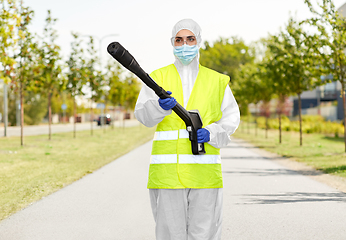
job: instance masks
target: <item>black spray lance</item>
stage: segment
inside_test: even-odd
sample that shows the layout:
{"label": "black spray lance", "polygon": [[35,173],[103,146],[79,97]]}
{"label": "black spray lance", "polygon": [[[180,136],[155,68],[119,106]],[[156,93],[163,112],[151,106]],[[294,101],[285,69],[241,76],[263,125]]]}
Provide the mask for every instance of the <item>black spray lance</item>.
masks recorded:
{"label": "black spray lance", "polygon": [[[171,98],[171,97],[162,87],[158,86],[154,80],[142,69],[135,59],[120,43],[116,42],[111,42],[107,48],[108,53],[121,64],[126,68],[133,73],[138,77],[162,99]],[[199,110],[192,110],[188,111],[184,108],[178,103],[172,109],[184,122],[189,133],[189,140],[191,141],[192,153],[195,155],[205,154],[204,143],[198,143],[197,138],[197,130],[203,127],[202,120],[198,111]]]}

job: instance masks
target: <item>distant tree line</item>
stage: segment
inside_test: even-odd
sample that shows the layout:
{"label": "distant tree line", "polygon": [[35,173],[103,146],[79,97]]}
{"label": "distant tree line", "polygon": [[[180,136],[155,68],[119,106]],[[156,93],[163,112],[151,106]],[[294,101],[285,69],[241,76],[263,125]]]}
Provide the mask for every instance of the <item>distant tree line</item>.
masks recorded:
{"label": "distant tree line", "polygon": [[[344,121],[346,117],[345,92],[346,56],[346,19],[336,10],[332,0],[324,0],[316,6],[309,0],[304,0],[314,17],[300,21],[291,16],[282,30],[247,46],[240,37],[221,38],[213,43],[205,42],[201,50],[201,64],[230,76],[232,80],[230,84],[243,116],[249,115],[248,105],[253,104],[260,109],[267,119],[270,115],[269,107],[272,99],[277,99],[276,111],[280,122],[279,132],[281,141],[281,116],[284,112],[288,96],[298,96],[300,131],[300,146],[302,143],[301,93],[331,81],[340,81],[342,87],[341,94],[343,99]],[[30,8],[23,5],[23,1],[9,0],[0,0],[1,7],[0,20],[0,78],[10,86],[9,111],[9,119],[13,125],[15,117],[16,100],[20,102],[21,118],[21,126],[40,122],[47,115],[50,127],[52,113],[59,113],[61,104],[66,103],[68,116],[76,116],[78,111],[89,111],[93,115],[94,110],[88,105],[83,110],[76,107],[76,97],[87,95],[92,102],[100,102],[115,106],[120,105],[130,109],[134,107],[139,88],[139,84],[134,76],[124,74],[124,70],[113,61],[107,64],[105,71],[101,68],[93,37],[89,37],[88,43],[77,33],[72,33],[73,37],[70,56],[66,61],[62,59],[60,47],[56,44],[57,32],[53,27],[57,19],[53,18],[51,12],[47,13],[46,23],[41,36],[31,33],[28,27],[32,21],[34,13]],[[345,152],[346,150],[346,132],[344,123]]]}
{"label": "distant tree line", "polygon": [[[276,34],[267,37],[247,46],[241,38],[233,37],[227,39],[223,38],[213,43],[205,42],[205,46],[201,51],[201,64],[231,76],[232,80],[230,84],[241,111],[241,116],[247,116],[249,112],[248,108],[249,104],[260,105],[263,115],[268,119],[270,114],[269,107],[272,99],[277,99],[276,111],[279,118],[279,140],[281,144],[281,116],[285,107],[286,99],[290,96],[294,95],[298,97],[300,130],[300,145],[303,145],[302,134],[301,95],[304,91],[311,90],[323,84],[333,81],[339,81],[342,87],[341,91],[344,113],[344,123],[346,116],[345,92],[346,58],[346,20],[336,9],[332,0],[324,0],[316,6],[309,0],[304,0],[305,4],[313,14],[313,17],[299,22],[294,17],[290,17],[285,27]],[[344,124],[345,152],[346,150],[346,125]]]}
{"label": "distant tree line", "polygon": [[[103,71],[93,39],[91,35],[86,43],[78,33],[72,33],[73,37],[70,56],[67,60],[62,59],[61,48],[55,43],[59,33],[53,28],[58,19],[52,17],[52,12],[48,10],[44,28],[41,35],[30,32],[29,28],[34,16],[34,11],[24,5],[23,1],[9,0],[0,0],[0,78],[9,88],[9,112],[8,116],[11,126],[16,124],[16,110],[20,108],[21,114],[20,124],[23,129],[24,124],[39,124],[44,117],[48,117],[49,133],[49,139],[51,139],[51,129],[52,114],[62,113],[61,104],[67,104],[66,115],[76,117],[78,112],[89,111],[93,115],[92,105],[77,107],[76,98],[82,96],[89,98],[90,102],[103,103],[107,106],[122,106],[126,109],[133,109],[139,90],[139,84],[134,75],[129,74],[112,60],[106,66],[107,71]],[[23,133],[20,141],[23,146]],[[2,98],[0,109],[3,110]]]}

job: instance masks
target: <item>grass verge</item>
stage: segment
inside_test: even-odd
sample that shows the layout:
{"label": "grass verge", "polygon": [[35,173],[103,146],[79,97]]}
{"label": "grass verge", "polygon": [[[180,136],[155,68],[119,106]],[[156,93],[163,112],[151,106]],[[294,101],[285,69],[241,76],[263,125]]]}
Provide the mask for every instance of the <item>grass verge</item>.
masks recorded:
{"label": "grass verge", "polygon": [[303,134],[303,145],[299,146],[299,132],[282,132],[282,144],[279,143],[279,130],[268,130],[268,138],[265,137],[265,129],[257,129],[257,137],[255,134],[255,130],[253,126],[248,129],[247,124],[244,124],[232,136],[243,139],[253,144],[258,147],[280,155],[306,164],[324,172],[346,178],[346,158],[344,144],[344,139],[342,138],[329,137],[322,134]]}
{"label": "grass verge", "polygon": [[50,142],[47,138],[47,135],[33,136],[26,136],[24,148],[20,146],[20,137],[0,138],[0,220],[1,220],[18,211],[32,203],[54,192],[109,163],[122,155],[152,139],[154,132],[154,128],[147,128],[143,126],[137,126],[129,128],[121,128],[109,129],[105,132],[102,130],[95,130],[92,137],[89,131],[81,131],[77,132],[77,136],[74,140],[72,132],[53,134]]}

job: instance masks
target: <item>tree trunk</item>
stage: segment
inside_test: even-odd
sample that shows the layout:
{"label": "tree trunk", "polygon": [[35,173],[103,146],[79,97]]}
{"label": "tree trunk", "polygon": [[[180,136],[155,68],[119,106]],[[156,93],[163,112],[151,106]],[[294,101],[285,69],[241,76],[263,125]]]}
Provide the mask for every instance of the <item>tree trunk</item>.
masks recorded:
{"label": "tree trunk", "polygon": [[107,117],[107,102],[105,99],[104,117],[105,115],[106,118],[105,118],[101,118],[105,120],[103,120],[104,125],[104,129],[103,127],[104,130],[104,133],[106,133],[107,122],[107,118],[106,115]]}
{"label": "tree trunk", "polygon": [[249,135],[250,131],[250,117],[248,117],[247,128],[247,132]]}
{"label": "tree trunk", "polygon": [[279,117],[278,115],[279,119],[279,142],[281,145],[282,141],[282,133],[281,118],[281,111],[278,113]]}
{"label": "tree trunk", "polygon": [[93,111],[92,102],[91,104],[90,111],[90,115],[91,129],[91,134],[93,137],[93,117],[94,119],[93,115]]}
{"label": "tree trunk", "polygon": [[74,128],[73,135],[75,139],[76,137],[76,124],[77,118],[76,120],[77,115],[76,117],[77,113],[76,115],[76,103],[75,96],[73,100],[74,102],[73,112],[74,114]]}
{"label": "tree trunk", "polygon": [[113,118],[111,122],[112,122],[112,128],[114,131],[114,122],[116,118],[115,115],[115,111],[116,107],[114,104],[113,113]]}
{"label": "tree trunk", "polygon": [[277,110],[279,122],[279,144],[283,143],[282,142],[282,122],[281,120],[282,110],[284,106],[285,98],[281,95],[279,98],[278,104],[277,106]]}
{"label": "tree trunk", "polygon": [[256,108],[255,113],[255,136],[257,136],[257,130],[258,124],[257,120],[258,114],[257,113],[258,107],[258,103],[255,104],[255,110]]}
{"label": "tree trunk", "polygon": [[3,119],[4,125],[4,137],[7,137],[8,118],[8,98],[7,89],[7,85],[4,81],[3,90],[3,94],[4,99],[3,101],[4,103],[3,108],[4,106],[3,112],[4,110],[4,115]]}
{"label": "tree trunk", "polygon": [[123,116],[123,131],[125,128],[125,121],[127,110],[126,110],[124,115]]}
{"label": "tree trunk", "polygon": [[302,137],[302,122],[301,107],[301,96],[302,95],[298,94],[298,103],[299,113],[299,117],[300,133],[300,146],[302,146],[302,140],[303,142]]}
{"label": "tree trunk", "polygon": [[20,86],[20,99],[21,113],[21,117],[20,115],[21,121],[21,146],[25,145],[24,144],[24,136],[23,132],[24,124],[24,107],[23,102],[24,102],[23,98],[24,100],[23,91],[23,84],[21,81]]}
{"label": "tree trunk", "polygon": [[49,92],[48,97],[48,115],[49,131],[49,140],[51,140],[51,124],[52,120],[51,109],[51,102],[52,94],[53,93]]}
{"label": "tree trunk", "polygon": [[268,138],[268,117],[266,113],[266,125],[265,138]]}
{"label": "tree trunk", "polygon": [[345,151],[346,153],[346,121],[345,123],[346,119],[346,106],[345,91],[345,82],[343,81],[341,81],[342,85],[342,92],[343,104],[344,120],[344,137]]}

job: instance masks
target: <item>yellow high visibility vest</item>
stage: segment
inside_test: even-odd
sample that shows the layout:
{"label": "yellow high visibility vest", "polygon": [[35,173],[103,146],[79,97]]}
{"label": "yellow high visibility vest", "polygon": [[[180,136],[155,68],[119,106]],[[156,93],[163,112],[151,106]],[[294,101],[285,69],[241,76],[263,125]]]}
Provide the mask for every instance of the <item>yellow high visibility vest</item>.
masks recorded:
{"label": "yellow high visibility vest", "polygon": [[[153,143],[152,152],[149,170],[148,188],[153,189],[170,189],[193,188],[222,188],[223,184],[221,168],[221,164],[220,149],[214,147],[207,143],[205,145],[206,154],[202,155],[192,155],[191,144],[185,123],[179,117],[176,113],[172,112],[173,113],[167,116],[158,124]],[[219,120],[222,116],[221,107],[226,87],[229,81],[229,77],[207,68],[200,65],[198,75],[193,87],[186,109],[189,110],[198,109],[202,119],[204,127]],[[182,84],[179,74],[174,64],[172,64],[155,71],[150,75],[158,85],[167,91],[171,91],[173,96],[180,104],[184,103]]]}

